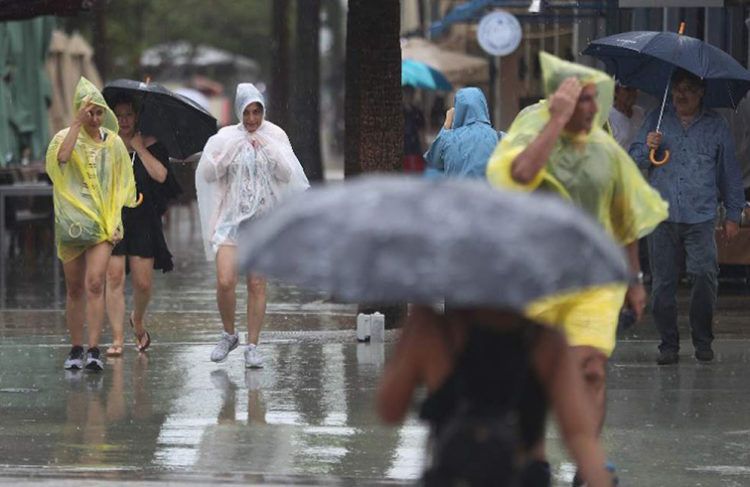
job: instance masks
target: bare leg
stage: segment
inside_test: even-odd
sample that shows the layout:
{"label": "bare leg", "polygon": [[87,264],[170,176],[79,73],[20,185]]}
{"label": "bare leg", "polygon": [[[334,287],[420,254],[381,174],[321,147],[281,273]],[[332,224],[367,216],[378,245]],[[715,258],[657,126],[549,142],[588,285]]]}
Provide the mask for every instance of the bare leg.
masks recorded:
{"label": "bare leg", "polygon": [[[606,410],[606,372],[607,356],[596,348],[585,346],[577,346],[570,349],[573,361],[584,379],[584,392],[587,404],[587,410],[581,414],[591,415],[597,428],[597,435],[602,433]],[[539,462],[546,462],[545,447],[545,439],[543,438],[527,451],[530,459]]]}
{"label": "bare leg", "polygon": [[570,347],[573,359],[581,371],[584,379],[584,387],[587,401],[590,405],[590,412],[593,416],[600,435],[603,428],[606,411],[606,374],[607,356],[595,348],[587,346]]}
{"label": "bare leg", "polygon": [[85,289],[86,287],[86,320],[88,324],[89,338],[88,344],[89,348],[98,347],[100,337],[104,318],[105,308],[104,290],[105,286],[107,266],[113,245],[108,242],[102,242],[86,250],[85,254],[86,266]]}
{"label": "bare leg", "polygon": [[237,279],[237,273],[235,260],[236,252],[236,247],[223,245],[219,247],[216,257],[217,279],[217,302],[224,330],[229,334],[235,334],[236,291]]}
{"label": "bare leg", "polygon": [[247,279],[248,294],[247,307],[247,318],[248,344],[258,344],[260,331],[261,331],[266,309],[266,279],[260,276],[251,274]]}
{"label": "bare leg", "polygon": [[66,287],[66,324],[70,334],[72,346],[83,346],[83,332],[85,316],[86,303],[85,292],[85,280],[86,262],[84,256],[80,255],[73,260],[63,264],[63,269]]}
{"label": "bare leg", "polygon": [[144,320],[146,309],[151,299],[153,272],[153,258],[145,258],[132,255],[129,259],[131,272],[131,276],[134,290],[134,309],[132,315],[136,336],[142,337],[136,345],[142,345],[146,342]]}
{"label": "bare leg", "polygon": [[124,343],[124,332],[125,298],[124,294],[125,272],[125,256],[111,256],[108,264],[106,278],[106,290],[105,297],[107,313],[112,330],[112,338],[113,346],[107,353],[116,351],[112,349],[119,349],[120,354]]}

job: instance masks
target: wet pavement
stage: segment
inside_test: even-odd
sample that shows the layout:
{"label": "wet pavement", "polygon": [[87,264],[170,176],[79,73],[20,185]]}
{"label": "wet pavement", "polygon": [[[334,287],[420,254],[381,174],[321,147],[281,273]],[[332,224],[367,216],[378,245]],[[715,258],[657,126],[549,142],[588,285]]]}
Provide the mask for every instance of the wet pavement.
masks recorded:
{"label": "wet pavement", "polygon": [[[326,296],[274,284],[269,289],[269,310],[261,346],[267,363],[263,370],[244,370],[241,350],[234,351],[227,362],[215,365],[207,358],[221,328],[214,298],[213,267],[204,261],[197,227],[186,208],[175,208],[167,233],[177,266],[172,273],[156,276],[155,295],[148,322],[155,343],[147,354],[138,354],[130,344],[122,358],[108,360],[103,374],[67,373],[60,367],[69,348],[63,314],[64,290],[52,282],[51,257],[23,251],[13,259],[0,307],[0,484],[74,486],[259,484],[266,485],[409,485],[421,472],[426,430],[412,414],[402,427],[381,426],[373,410],[375,388],[384,363],[391,352],[398,332],[387,331],[385,344],[357,344],[354,329],[355,306],[332,302]],[[716,362],[701,365],[692,358],[692,346],[685,340],[680,365],[668,367],[654,366],[656,343],[652,324],[648,322],[624,334],[610,366],[608,419],[603,437],[609,456],[617,465],[623,486],[748,486],[750,481],[750,333],[747,325],[748,293],[743,286],[722,290],[717,319]],[[557,485],[569,484],[573,471],[554,428],[550,428],[548,447]]]}

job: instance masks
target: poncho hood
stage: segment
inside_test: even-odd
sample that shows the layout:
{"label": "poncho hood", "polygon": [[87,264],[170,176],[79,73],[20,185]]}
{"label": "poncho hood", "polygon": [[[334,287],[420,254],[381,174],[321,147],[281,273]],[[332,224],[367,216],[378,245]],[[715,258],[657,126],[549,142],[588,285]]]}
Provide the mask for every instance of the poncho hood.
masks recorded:
{"label": "poncho hood", "polygon": [[103,96],[97,87],[90,81],[86,78],[82,76],[79,80],[75,89],[73,101],[73,113],[77,113],[80,109],[85,99],[89,98],[92,103],[100,107],[104,110],[104,114],[102,126],[116,134],[120,131],[116,116],[106,102]]}
{"label": "poncho hood", "polygon": [[594,126],[601,127],[608,118],[613,102],[615,81],[607,74],[599,70],[564,60],[545,52],[540,52],[539,56],[542,72],[544,91],[547,100],[558,88],[563,81],[570,77],[575,77],[584,85],[595,84],[597,89],[597,102],[598,110]]}
{"label": "poncho hood", "polygon": [[251,83],[241,83],[237,85],[234,108],[237,118],[241,123],[243,113],[246,107],[251,104],[257,102],[263,107],[264,115],[264,120],[266,110],[265,99],[259,90]]}
{"label": "poncho hood", "polygon": [[467,87],[457,91],[455,97],[455,112],[452,127],[453,129],[468,125],[475,123],[483,123],[490,124],[490,120],[488,106],[484,95],[481,90],[475,87]]}

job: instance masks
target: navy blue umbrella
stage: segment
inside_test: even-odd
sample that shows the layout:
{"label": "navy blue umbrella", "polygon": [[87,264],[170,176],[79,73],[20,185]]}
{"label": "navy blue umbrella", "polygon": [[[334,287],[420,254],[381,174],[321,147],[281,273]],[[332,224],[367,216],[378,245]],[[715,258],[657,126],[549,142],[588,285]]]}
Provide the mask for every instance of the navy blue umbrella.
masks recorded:
{"label": "navy blue umbrella", "polygon": [[669,85],[672,73],[675,67],[684,69],[703,79],[707,85],[703,101],[704,105],[710,107],[736,107],[750,87],[750,72],[738,63],[733,57],[721,50],[696,38],[670,32],[637,31],[618,34],[592,41],[582,53],[598,58],[605,63],[607,71],[625,85],[632,86],[656,96],[662,96]]}
{"label": "navy blue umbrella", "polygon": [[[679,33],[644,31],[627,32],[592,41],[583,53],[598,58],[605,63],[607,71],[625,85],[634,87],[657,96],[662,96],[662,103],[656,131],[660,133],[660,126],[669,91],[672,74],[675,68],[681,68],[703,79],[705,86],[703,105],[709,107],[736,107],[750,87],[750,72],[728,54],[713,46],[698,39],[683,35],[684,23],[681,23]],[[650,160],[655,165],[661,165],[669,161],[669,151],[663,151],[663,159],[657,159],[656,150],[652,149],[650,153]]]}

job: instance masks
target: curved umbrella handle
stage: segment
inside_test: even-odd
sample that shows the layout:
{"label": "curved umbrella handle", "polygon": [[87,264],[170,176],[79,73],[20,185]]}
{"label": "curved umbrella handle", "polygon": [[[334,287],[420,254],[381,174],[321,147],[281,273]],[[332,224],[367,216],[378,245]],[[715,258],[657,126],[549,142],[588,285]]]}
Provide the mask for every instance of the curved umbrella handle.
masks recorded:
{"label": "curved umbrella handle", "polygon": [[[656,149],[651,149],[649,153],[649,158],[652,164],[658,166],[662,165],[669,161],[670,155],[670,150],[664,150],[664,156],[660,161],[656,157]],[[664,97],[662,103],[656,130],[658,133],[662,119],[669,89],[669,83],[668,83],[664,93]],[[681,22],[679,26],[678,35],[683,35],[685,30],[686,25],[685,22]],[[670,76],[671,79],[671,73]]]}
{"label": "curved umbrella handle", "polygon": [[661,160],[657,160],[656,157],[656,149],[651,149],[649,153],[649,158],[652,164],[658,166],[660,166],[664,164],[669,160],[670,156],[670,151],[668,150],[664,150],[664,156]]}
{"label": "curved umbrella handle", "polygon": [[142,193],[138,193],[138,197],[135,206],[136,207],[140,206],[142,203],[144,198]]}

